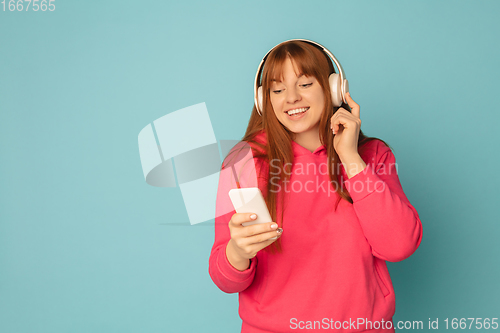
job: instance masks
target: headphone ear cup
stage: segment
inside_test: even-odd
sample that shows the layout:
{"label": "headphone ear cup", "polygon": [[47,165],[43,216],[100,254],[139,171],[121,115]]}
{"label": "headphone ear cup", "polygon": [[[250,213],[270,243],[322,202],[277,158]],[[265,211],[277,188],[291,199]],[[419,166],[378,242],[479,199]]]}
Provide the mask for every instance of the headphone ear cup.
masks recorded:
{"label": "headphone ear cup", "polygon": [[263,94],[262,90],[263,90],[262,86],[259,86],[257,92],[258,110],[261,115],[263,111]]}
{"label": "headphone ear cup", "polygon": [[340,107],[342,104],[341,83],[340,75],[336,73],[332,73],[329,77],[329,81],[332,99],[333,106],[336,107]]}
{"label": "headphone ear cup", "polygon": [[346,96],[349,91],[349,85],[347,79],[344,79],[343,92],[342,94],[344,102],[345,103],[347,104]]}

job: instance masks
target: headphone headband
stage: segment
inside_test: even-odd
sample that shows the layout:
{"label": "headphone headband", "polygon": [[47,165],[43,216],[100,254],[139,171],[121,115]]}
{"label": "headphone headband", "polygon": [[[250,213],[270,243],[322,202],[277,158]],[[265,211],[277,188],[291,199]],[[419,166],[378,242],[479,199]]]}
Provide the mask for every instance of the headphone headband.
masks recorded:
{"label": "headphone headband", "polygon": [[[254,101],[257,111],[262,117],[262,110],[260,110],[258,98],[258,89],[260,86],[260,78],[261,72],[263,68],[263,65],[269,53],[277,47],[284,43],[292,41],[301,41],[306,42],[321,48],[323,52],[327,54],[335,64],[339,71],[340,77],[340,82],[341,88],[340,86],[341,91],[348,91],[347,81],[345,78],[345,74],[343,69],[339,61],[335,57],[327,48],[320,44],[316,42],[310,40],[302,39],[291,39],[278,44],[268,51],[261,61],[258,68],[255,79],[254,90]],[[341,97],[344,98],[344,96]]]}

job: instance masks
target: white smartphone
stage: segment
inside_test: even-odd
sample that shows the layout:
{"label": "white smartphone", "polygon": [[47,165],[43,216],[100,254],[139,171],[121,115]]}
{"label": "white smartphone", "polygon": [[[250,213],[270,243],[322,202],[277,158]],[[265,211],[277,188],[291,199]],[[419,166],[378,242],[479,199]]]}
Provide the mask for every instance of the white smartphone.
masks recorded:
{"label": "white smartphone", "polygon": [[[237,213],[254,213],[257,215],[257,219],[250,222],[245,222],[241,224],[244,226],[252,225],[258,223],[262,223],[273,222],[262,194],[259,188],[255,187],[247,188],[231,189],[229,192],[229,196],[234,207]],[[274,239],[278,237],[274,237],[270,239]]]}

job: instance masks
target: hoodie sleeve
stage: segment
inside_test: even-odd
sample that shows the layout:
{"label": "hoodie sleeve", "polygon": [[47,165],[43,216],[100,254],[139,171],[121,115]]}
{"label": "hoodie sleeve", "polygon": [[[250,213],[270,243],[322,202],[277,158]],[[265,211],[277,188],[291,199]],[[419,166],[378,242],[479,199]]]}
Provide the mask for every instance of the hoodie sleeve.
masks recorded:
{"label": "hoodie sleeve", "polygon": [[373,255],[384,260],[394,262],[401,261],[412,255],[419,246],[422,238],[422,225],[418,214],[405,195],[398,177],[395,157],[390,148],[377,139],[376,152],[375,156],[360,173],[344,181],[346,187],[353,201],[353,207],[366,238],[371,246]]}
{"label": "hoodie sleeve", "polygon": [[230,237],[228,225],[229,221],[234,213],[230,213],[215,219],[215,240],[209,260],[209,274],[219,289],[226,293],[234,293],[243,291],[250,286],[254,278],[258,259],[256,257],[251,260],[250,267],[244,271],[240,271],[233,267],[229,262],[226,255],[226,247]]}
{"label": "hoodie sleeve", "polygon": [[215,233],[215,238],[209,259],[209,274],[214,283],[225,293],[234,293],[243,291],[251,285],[253,281],[258,263],[258,256],[254,257],[251,261],[249,268],[243,271],[239,271],[230,264],[226,255],[226,247],[231,237],[228,224],[231,218],[236,212],[234,209],[228,194],[229,190],[233,188],[244,187],[258,187],[254,161],[250,150],[246,149],[238,150],[236,146],[225,160],[224,166],[220,171],[216,202]]}

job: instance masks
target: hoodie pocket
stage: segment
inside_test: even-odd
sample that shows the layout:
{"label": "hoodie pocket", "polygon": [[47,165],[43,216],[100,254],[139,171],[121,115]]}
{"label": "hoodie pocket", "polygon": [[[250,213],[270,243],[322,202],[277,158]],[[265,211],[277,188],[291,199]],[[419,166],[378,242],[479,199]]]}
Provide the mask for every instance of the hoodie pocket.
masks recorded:
{"label": "hoodie pocket", "polygon": [[374,265],[375,275],[379,286],[385,298],[388,294],[389,295],[390,292],[383,280],[382,275],[380,272],[380,269],[377,260],[374,260]]}

